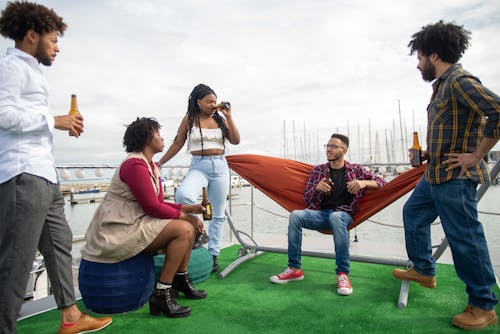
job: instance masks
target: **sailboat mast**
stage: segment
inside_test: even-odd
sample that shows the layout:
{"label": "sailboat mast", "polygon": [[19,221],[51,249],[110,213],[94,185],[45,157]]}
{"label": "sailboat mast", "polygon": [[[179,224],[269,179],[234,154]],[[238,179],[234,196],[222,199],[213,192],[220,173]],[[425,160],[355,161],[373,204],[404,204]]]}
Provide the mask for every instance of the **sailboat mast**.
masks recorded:
{"label": "sailboat mast", "polygon": [[368,119],[369,123],[368,125],[369,131],[368,137],[369,143],[369,161],[370,163],[373,162],[372,150],[371,139],[371,121],[372,120]]}
{"label": "sailboat mast", "polygon": [[358,122],[357,132],[358,142],[358,162],[362,162],[362,158],[363,154],[361,148],[362,147],[360,131],[360,126]]}
{"label": "sailboat mast", "polygon": [[400,123],[400,130],[401,142],[402,156],[402,160],[400,161],[405,161],[405,148],[403,132],[402,120],[400,104],[400,100],[398,98],[399,121]]}
{"label": "sailboat mast", "polygon": [[[349,125],[349,121],[347,121],[347,137],[350,138],[350,132]],[[351,153],[350,155],[351,150],[348,150],[348,160],[351,161]]]}
{"label": "sailboat mast", "polygon": [[286,120],[283,120],[283,126],[282,143],[282,149],[281,147],[282,153],[282,157],[284,158],[288,158],[287,154],[287,145],[286,128]]}
{"label": "sailboat mast", "polygon": [[293,141],[294,158],[296,161],[297,159],[296,139],[295,128],[295,123],[293,119],[292,121],[292,125]]}
{"label": "sailboat mast", "polygon": [[384,129],[385,135],[386,154],[387,163],[389,163],[390,165],[391,161],[390,148],[387,133],[387,129]]}

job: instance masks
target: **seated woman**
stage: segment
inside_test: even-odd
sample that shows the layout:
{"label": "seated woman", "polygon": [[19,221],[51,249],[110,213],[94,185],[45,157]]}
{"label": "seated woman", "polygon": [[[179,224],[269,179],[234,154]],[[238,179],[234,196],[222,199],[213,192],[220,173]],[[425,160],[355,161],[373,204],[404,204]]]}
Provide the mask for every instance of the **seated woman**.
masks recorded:
{"label": "seated woman", "polygon": [[161,274],[149,302],[150,314],[155,315],[163,313],[168,317],[185,317],[191,313],[191,308],[176,303],[177,291],[182,292],[189,299],[201,299],[207,296],[206,291],[196,290],[187,272],[188,264],[196,232],[203,232],[203,224],[200,219],[188,213],[201,213],[204,209],[201,204],[189,205],[172,204],[164,202],[160,171],[156,163],[152,162],[153,155],[163,151],[164,143],[159,131],[161,125],[153,118],[139,118],[127,127],[123,140],[123,145],[129,154],[116,171],[112,179],[106,195],[95,213],[86,233],[86,242],[81,251],[83,259],[102,263],[116,263],[132,257],[142,252],[156,254],[158,250],[164,250],[166,254]]}

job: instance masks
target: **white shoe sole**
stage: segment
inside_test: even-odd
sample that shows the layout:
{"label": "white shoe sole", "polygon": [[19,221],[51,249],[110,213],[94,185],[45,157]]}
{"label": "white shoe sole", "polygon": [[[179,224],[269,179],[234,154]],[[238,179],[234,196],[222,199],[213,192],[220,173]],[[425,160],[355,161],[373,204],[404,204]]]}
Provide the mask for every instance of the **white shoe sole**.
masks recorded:
{"label": "white shoe sole", "polygon": [[337,293],[340,295],[345,296],[351,295],[353,291],[352,288],[350,290],[342,289],[337,289]]}
{"label": "white shoe sole", "polygon": [[277,276],[273,276],[271,277],[270,278],[270,282],[277,284],[285,284],[291,281],[300,281],[304,279],[304,276],[298,277],[300,278],[295,278],[287,280],[280,280]]}

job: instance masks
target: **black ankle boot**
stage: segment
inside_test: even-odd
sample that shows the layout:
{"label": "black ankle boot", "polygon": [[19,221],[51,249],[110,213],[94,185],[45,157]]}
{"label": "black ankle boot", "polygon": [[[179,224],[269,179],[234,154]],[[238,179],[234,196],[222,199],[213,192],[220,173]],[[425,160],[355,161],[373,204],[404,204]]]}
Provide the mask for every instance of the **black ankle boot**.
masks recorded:
{"label": "black ankle boot", "polygon": [[213,255],[213,267],[212,272],[217,272],[218,270],[218,260],[216,255]]}
{"label": "black ankle boot", "polygon": [[188,273],[182,274],[175,273],[173,282],[172,286],[176,289],[181,292],[189,299],[202,299],[207,297],[207,292],[204,290],[196,290]]}
{"label": "black ankle boot", "polygon": [[150,298],[149,303],[149,309],[151,315],[160,315],[162,312],[165,316],[175,318],[185,317],[191,314],[191,308],[177,304],[176,299],[174,295],[174,288],[160,289],[155,288]]}

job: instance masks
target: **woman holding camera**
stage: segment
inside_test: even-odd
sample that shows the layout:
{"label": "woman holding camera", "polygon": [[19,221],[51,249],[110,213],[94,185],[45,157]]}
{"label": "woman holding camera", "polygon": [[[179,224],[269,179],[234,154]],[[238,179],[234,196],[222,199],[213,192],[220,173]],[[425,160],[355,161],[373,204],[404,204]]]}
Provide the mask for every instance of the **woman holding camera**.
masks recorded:
{"label": "woman holding camera", "polygon": [[229,169],[224,155],[226,142],[236,145],[240,143],[240,135],[233,119],[231,105],[227,102],[217,103],[217,97],[214,91],[206,85],[200,84],[194,88],[189,97],[187,112],[180,124],[176,137],[167,151],[159,161],[160,165],[164,164],[177,154],[187,141],[187,148],[192,156],[190,168],[182,183],[176,192],[176,203],[193,204],[197,202],[203,187],[207,188],[208,196],[213,208],[213,214],[212,219],[209,223],[208,234],[209,238],[208,249],[213,257],[213,272],[219,271],[217,257],[220,253],[223,228],[223,224],[225,220],[225,202],[227,197],[229,184]]}

